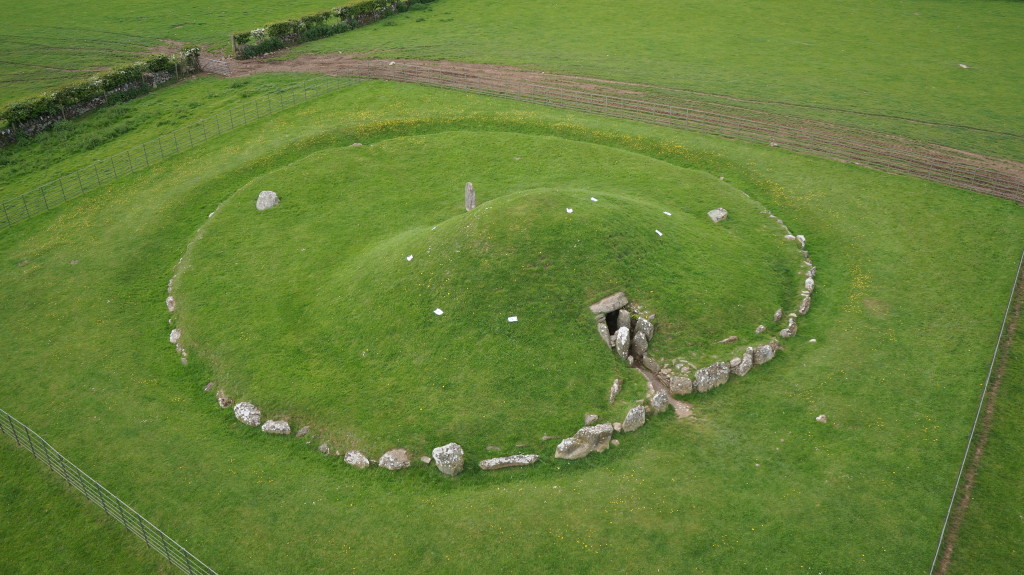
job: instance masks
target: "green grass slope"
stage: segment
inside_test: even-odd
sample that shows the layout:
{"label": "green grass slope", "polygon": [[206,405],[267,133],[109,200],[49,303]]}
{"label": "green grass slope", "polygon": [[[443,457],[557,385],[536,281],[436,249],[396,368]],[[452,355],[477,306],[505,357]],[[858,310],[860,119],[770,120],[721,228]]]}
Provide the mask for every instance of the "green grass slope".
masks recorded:
{"label": "green grass slope", "polygon": [[[183,162],[162,164],[0,233],[0,345],[6,352],[0,402],[86,470],[220,572],[308,573],[346,571],[381,573],[510,571],[544,573],[647,571],[710,573],[767,572],[905,573],[924,570],[929,564],[1024,237],[1024,215],[1018,206],[983,196],[767,148],[440,90],[368,82],[210,142]],[[196,360],[183,368],[167,341],[166,285],[186,247],[216,207],[256,179],[324,150],[456,131],[490,131],[554,137],[623,150],[725,178],[807,237],[820,279],[814,306],[783,354],[752,378],[694,398],[696,417],[681,422],[662,416],[606,453],[576,462],[544,461],[535,468],[446,479],[425,466],[398,474],[350,469],[299,440],[268,436],[240,424],[201,390],[215,373],[212,361]],[[74,563],[75,549],[44,547],[28,550],[64,561],[64,573],[91,571]],[[33,510],[14,508],[6,517],[34,541]],[[826,412],[828,425],[813,421]]]}

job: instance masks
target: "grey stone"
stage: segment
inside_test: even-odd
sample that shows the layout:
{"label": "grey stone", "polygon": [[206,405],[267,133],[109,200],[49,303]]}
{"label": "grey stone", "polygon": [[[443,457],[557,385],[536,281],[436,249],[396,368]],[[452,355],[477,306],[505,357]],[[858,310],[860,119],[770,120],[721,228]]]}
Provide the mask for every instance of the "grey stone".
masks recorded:
{"label": "grey stone", "polygon": [[798,328],[795,318],[790,317],[787,327],[779,332],[779,336],[783,338],[790,338],[796,335]]}
{"label": "grey stone", "polygon": [[582,458],[593,452],[602,452],[608,449],[614,428],[611,424],[607,423],[580,428],[574,436],[562,440],[556,448],[555,458],[572,460]]}
{"label": "grey stone", "polygon": [[616,446],[616,447],[620,445],[620,441],[617,439],[612,439],[610,443],[611,443],[612,446]]}
{"label": "grey stone", "polygon": [[765,344],[754,348],[754,365],[761,365],[773,359],[778,348],[778,341],[774,339],[769,344]]}
{"label": "grey stone", "polygon": [[347,464],[360,469],[367,469],[370,465],[370,460],[360,451],[353,450],[345,452],[343,460]]}
{"label": "grey stone", "polygon": [[724,362],[718,362],[696,371],[694,389],[702,393],[714,388],[727,382],[730,372],[730,368],[728,364]]}
{"label": "grey stone", "polygon": [[608,347],[613,347],[613,343],[609,329],[606,321],[603,319],[597,322],[597,328],[600,336],[605,343]]}
{"label": "grey stone", "polygon": [[471,182],[467,182],[465,186],[465,207],[468,212],[476,207],[476,202],[474,186]]}
{"label": "grey stone", "polygon": [[760,326],[759,324],[755,330],[755,334],[759,334],[764,333],[767,329],[765,325],[761,324]]}
{"label": "grey stone", "polygon": [[613,404],[617,396],[621,391],[623,380],[619,379],[615,379],[610,389],[609,398],[609,403]]}
{"label": "grey stone", "polygon": [[737,341],[738,341],[738,336],[734,335],[733,335],[726,338],[716,342],[716,343],[720,344],[733,343]]}
{"label": "grey stone", "polygon": [[805,289],[809,295],[810,294],[813,293],[815,285],[815,280],[811,277],[807,277],[805,280]]}
{"label": "grey stone", "polygon": [[613,422],[612,424],[613,426],[613,430],[616,432],[622,432],[623,428],[621,422]]}
{"label": "grey stone", "polygon": [[318,447],[318,451],[325,455],[325,456],[330,454],[331,450],[330,451],[330,447],[327,443],[323,443]]}
{"label": "grey stone", "polygon": [[462,447],[456,443],[450,443],[433,449],[432,454],[435,464],[438,469],[442,474],[454,477],[463,471],[464,463],[464,452]]}
{"label": "grey stone", "polygon": [[167,307],[169,312],[174,312],[176,304],[175,300],[173,296],[168,296],[165,301]]}
{"label": "grey stone", "polygon": [[814,278],[816,274],[816,267],[811,265],[810,269],[808,269],[806,273],[806,277],[810,278]]}
{"label": "grey stone", "polygon": [[780,322],[783,317],[783,312],[782,308],[778,308],[780,309],[777,309],[773,317],[773,321],[776,322]]}
{"label": "grey stone", "polygon": [[653,373],[657,373],[660,369],[660,365],[652,358],[646,355],[642,358],[642,364],[644,368]]}
{"label": "grey stone", "polygon": [[664,389],[656,391],[650,399],[650,405],[653,412],[658,413],[664,412],[668,408],[669,400],[668,394]]}
{"label": "grey stone", "polygon": [[624,326],[617,329],[615,334],[614,341],[616,353],[624,360],[627,358],[631,341],[630,334],[630,329]]}
{"label": "grey stone", "polygon": [[652,340],[654,333],[654,325],[647,318],[641,317],[636,320],[635,329],[636,332],[644,335],[648,342]]}
{"label": "grey stone", "polygon": [[249,402],[240,402],[234,406],[234,414],[239,421],[247,425],[256,427],[260,425],[261,421],[261,412],[256,406]]}
{"label": "grey stone", "polygon": [[827,416],[824,414],[820,414],[814,419],[818,422],[823,423],[827,423]]}
{"label": "grey stone", "polygon": [[643,357],[648,349],[648,342],[644,334],[638,332],[632,337],[632,341],[630,347],[631,355],[637,358]]}
{"label": "grey stone", "polygon": [[754,365],[754,347],[748,347],[745,351],[741,358],[736,358],[736,365],[730,364],[731,373],[740,376],[744,376],[751,370]]}
{"label": "grey stone", "polygon": [[404,449],[391,449],[381,456],[378,465],[386,469],[394,471],[407,468],[411,465],[408,452]]}
{"label": "grey stone", "polygon": [[639,405],[630,409],[627,413],[621,425],[622,432],[631,432],[637,430],[645,424],[646,420],[646,410],[643,405]]}
{"label": "grey stone", "polygon": [[536,463],[539,459],[539,455],[533,454],[520,454],[483,460],[479,463],[479,467],[483,470],[487,471],[505,468],[528,466]]}
{"label": "grey stone", "polygon": [[226,408],[231,407],[234,403],[232,399],[227,396],[223,390],[218,390],[216,396],[218,404],[221,408]]}
{"label": "grey stone", "polygon": [[717,208],[708,212],[707,214],[714,223],[718,223],[724,220],[728,217],[728,212],[723,208]]}
{"label": "grey stone", "polygon": [[618,292],[604,298],[598,302],[590,306],[590,311],[595,314],[608,313],[614,312],[626,306],[629,302],[627,296],[622,292]]}
{"label": "grey stone", "polygon": [[215,387],[216,386],[216,382],[214,381],[210,381],[203,389],[204,392],[208,392],[212,391]]}
{"label": "grey stone", "polygon": [[271,434],[290,435],[291,431],[290,425],[287,421],[269,420],[262,424],[261,430],[266,433]]}
{"label": "grey stone", "polygon": [[584,419],[584,425],[589,426],[596,424],[600,417],[596,414],[585,414]]}
{"label": "grey stone", "polygon": [[630,314],[628,310],[624,309],[619,309],[617,317],[617,325],[619,329],[624,326],[632,330],[632,319]]}
{"label": "grey stone", "polygon": [[308,426],[304,426],[298,430],[296,434],[296,438],[300,438],[303,437],[309,433],[310,427]]}
{"label": "grey stone", "polygon": [[259,211],[263,211],[279,205],[280,199],[276,193],[272,191],[261,191],[256,202],[256,209]]}
{"label": "grey stone", "polygon": [[800,306],[798,311],[799,315],[805,315],[809,310],[811,303],[811,295],[806,295],[803,299]]}
{"label": "grey stone", "polygon": [[430,465],[433,460],[429,457],[425,456],[422,456],[419,458],[421,462],[427,465]]}
{"label": "grey stone", "polygon": [[670,376],[669,384],[669,391],[674,395],[684,395],[692,393],[694,388],[694,381],[688,377],[684,376]]}
{"label": "grey stone", "polygon": [[496,451],[501,450],[501,447],[493,445],[489,445],[484,449],[491,451]]}
{"label": "grey stone", "polygon": [[181,330],[176,328],[170,332],[169,340],[171,344],[178,344],[180,340],[181,336]]}

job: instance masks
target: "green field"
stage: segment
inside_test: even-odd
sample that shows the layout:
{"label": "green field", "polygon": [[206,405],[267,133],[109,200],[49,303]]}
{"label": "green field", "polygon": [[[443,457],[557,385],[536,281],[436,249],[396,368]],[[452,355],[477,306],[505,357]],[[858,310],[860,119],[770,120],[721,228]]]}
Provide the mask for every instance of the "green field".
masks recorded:
{"label": "green field", "polygon": [[[930,565],[1024,241],[1024,210],[1007,201],[752,144],[447,90],[370,80],[262,119],[0,232],[0,348],[6,350],[0,404],[219,573],[656,573],[918,573]],[[1021,133],[1019,95],[1000,79],[973,86],[950,80],[943,95],[913,92],[940,68],[899,64],[884,46],[900,45],[915,57],[952,58],[923,37],[936,31],[973,37],[969,73],[987,73],[983,53],[1009,78],[1022,72],[1017,51],[989,52],[1020,41],[1008,28],[1023,16],[1018,2],[861,4],[866,27],[841,6],[779,3],[766,13],[745,5],[695,2],[676,12],[650,1],[651,28],[635,29],[611,2],[559,11],[557,7],[440,0],[430,7],[302,49],[375,51],[378,55],[487,61],[706,91]],[[778,306],[793,307],[800,259],[761,210],[769,210],[807,240],[819,281],[812,309],[776,360],[707,394],[690,395],[694,418],[658,415],[607,452],[573,462],[555,459],[552,436],[570,436],[590,411],[611,422],[643,395],[642,378],[624,368],[599,340],[586,304],[619,288],[657,312],[656,352],[706,362],[736,354],[708,343],[734,333],[753,343],[753,328]],[[1,571],[14,573],[172,572],[171,567],[7,439],[0,441]],[[2,198],[303,77],[262,75],[244,79],[198,78],[94,114],[1,152]],[[1014,347],[988,455],[952,566],[956,573],[1012,572],[1024,550],[1018,502],[1020,354]],[[467,472],[452,479],[417,461],[409,471],[357,470],[316,451],[320,441],[377,457],[391,447],[406,447],[417,457],[450,440],[467,448]],[[308,438],[269,436],[238,422],[203,389],[209,382],[315,433]],[[781,40],[799,33],[865,54],[843,89],[830,87],[843,58],[809,59]],[[790,26],[770,37],[785,47],[760,59],[734,57],[728,39],[764,38],[773,18]],[[475,468],[481,458],[521,451],[540,453],[536,467],[485,473]],[[171,17],[120,24],[139,37],[159,38]],[[190,362],[183,366],[167,336],[172,326],[183,329]],[[254,197],[265,188],[280,193],[282,205],[258,214]],[[204,34],[230,11],[193,10]],[[928,26],[896,25],[896,8],[931,18]],[[461,205],[465,181],[476,184],[479,208],[468,214]],[[612,407],[605,399],[612,378],[626,376],[626,392]],[[703,213],[723,204],[731,218],[714,227]],[[674,32],[684,15],[700,33],[683,41]],[[602,61],[593,49],[600,37],[621,48]],[[170,316],[164,302],[171,277],[179,308]],[[700,45],[703,65],[683,65]],[[86,37],[84,25],[60,41]]]}

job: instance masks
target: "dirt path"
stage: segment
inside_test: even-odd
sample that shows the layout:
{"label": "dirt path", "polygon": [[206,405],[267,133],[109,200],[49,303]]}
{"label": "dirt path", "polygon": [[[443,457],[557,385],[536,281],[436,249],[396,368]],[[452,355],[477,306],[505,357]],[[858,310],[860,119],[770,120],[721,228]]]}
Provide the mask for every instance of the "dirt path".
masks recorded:
{"label": "dirt path", "polygon": [[987,156],[882,133],[740,106],[735,98],[661,89],[653,86],[531,71],[511,67],[443,61],[362,59],[357,55],[333,54],[304,54],[292,59],[230,61],[228,76],[237,77],[268,72],[304,72],[394,80],[472,92],[696,131],[783,148],[897,174],[912,176],[1007,199],[1024,204],[1024,163]]}

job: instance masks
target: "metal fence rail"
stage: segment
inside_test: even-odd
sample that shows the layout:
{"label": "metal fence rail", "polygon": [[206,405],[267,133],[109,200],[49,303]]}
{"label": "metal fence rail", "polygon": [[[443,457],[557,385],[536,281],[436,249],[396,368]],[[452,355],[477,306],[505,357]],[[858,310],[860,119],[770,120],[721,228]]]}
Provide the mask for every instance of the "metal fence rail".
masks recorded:
{"label": "metal fence rail", "polygon": [[686,129],[779,147],[862,166],[890,173],[915,177],[1024,203],[1024,163],[982,157],[965,152],[896,136],[736,106],[703,102],[684,105],[619,84],[607,85],[594,81],[560,77],[544,80],[535,75],[505,70],[458,70],[399,62],[372,61],[363,64],[354,72],[364,76],[447,88],[678,128]]}
{"label": "metal fence rail", "polygon": [[160,137],[104,159],[38,187],[15,198],[0,203],[0,230],[8,227],[94,189],[119,177],[136,172],[166,158],[199,145],[212,138],[318,96],[358,83],[359,79],[327,76],[318,78],[259,97],[178,129]]}
{"label": "metal fence rail", "polygon": [[216,575],[216,572],[146,519],[131,507],[109,491],[72,463],[31,429],[0,408],[0,431],[12,437],[18,445],[25,448],[73,487],[82,493],[112,518],[183,572],[192,575]]}

